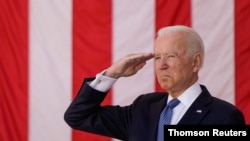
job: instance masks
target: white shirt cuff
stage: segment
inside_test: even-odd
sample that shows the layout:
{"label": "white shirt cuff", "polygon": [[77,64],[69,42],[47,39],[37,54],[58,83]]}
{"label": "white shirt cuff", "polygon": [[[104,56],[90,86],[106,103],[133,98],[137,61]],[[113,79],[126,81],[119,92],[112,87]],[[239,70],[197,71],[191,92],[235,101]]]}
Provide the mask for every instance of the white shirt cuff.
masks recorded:
{"label": "white shirt cuff", "polygon": [[97,74],[95,79],[91,82],[90,83],[89,85],[93,88],[99,91],[103,92],[107,92],[116,81],[117,79],[109,77],[102,75],[105,71],[106,70],[102,71],[103,72]]}

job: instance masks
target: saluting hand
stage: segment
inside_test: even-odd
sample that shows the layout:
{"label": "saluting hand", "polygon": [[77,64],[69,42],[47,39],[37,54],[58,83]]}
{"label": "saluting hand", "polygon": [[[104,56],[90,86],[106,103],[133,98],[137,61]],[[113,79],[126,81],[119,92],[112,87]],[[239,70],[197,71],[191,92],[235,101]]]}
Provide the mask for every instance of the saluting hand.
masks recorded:
{"label": "saluting hand", "polygon": [[103,74],[106,76],[114,78],[125,77],[133,75],[137,73],[146,63],[146,61],[154,57],[154,54],[152,53],[141,53],[139,54],[130,54],[122,58],[115,63],[107,69],[105,73]]}

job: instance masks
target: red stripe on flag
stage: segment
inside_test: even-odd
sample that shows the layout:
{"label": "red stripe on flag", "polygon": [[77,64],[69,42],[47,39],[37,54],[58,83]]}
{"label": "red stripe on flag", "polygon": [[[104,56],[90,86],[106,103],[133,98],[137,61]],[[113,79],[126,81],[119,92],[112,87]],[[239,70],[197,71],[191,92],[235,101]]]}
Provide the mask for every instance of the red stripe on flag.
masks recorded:
{"label": "red stripe on flag", "polygon": [[[111,63],[111,22],[111,9],[112,9],[110,0],[101,1],[97,0],[74,0],[73,3],[73,96],[77,93],[82,83],[83,78],[87,77],[94,76],[102,70],[108,67]],[[109,138],[84,132],[74,131],[73,132],[73,141],[80,141],[84,140],[91,141],[109,141]],[[104,104],[111,103],[111,95],[110,93],[106,99],[105,98]]]}
{"label": "red stripe on flag", "polygon": [[[191,4],[190,5],[190,0],[184,0],[186,1],[180,0],[173,0],[175,1],[169,0],[156,0],[156,24],[155,22],[156,28],[156,32],[161,28],[165,26],[180,24],[183,25],[191,26],[191,12],[190,8]],[[162,91],[158,83],[156,83],[156,91]],[[158,82],[157,80],[155,81]]]}
{"label": "red stripe on flag", "polygon": [[28,73],[28,41],[27,43],[28,33],[27,26],[28,24],[27,15],[28,10],[27,5],[28,5],[26,0],[18,0],[14,1],[0,0],[0,44],[1,42],[0,49],[0,92],[1,96],[0,101],[1,105],[0,132],[0,141],[27,141],[28,137]]}
{"label": "red stripe on flag", "polygon": [[235,61],[235,66],[236,94],[236,104],[243,112],[245,116],[247,124],[250,124],[250,111],[249,113],[250,107],[250,102],[249,104],[250,98],[250,72],[249,74],[250,62],[249,58],[250,50],[250,41],[249,39],[250,35],[249,30],[250,32],[250,20],[249,16],[250,12],[250,1],[248,0],[243,0],[239,1],[235,0],[235,57],[236,63]]}

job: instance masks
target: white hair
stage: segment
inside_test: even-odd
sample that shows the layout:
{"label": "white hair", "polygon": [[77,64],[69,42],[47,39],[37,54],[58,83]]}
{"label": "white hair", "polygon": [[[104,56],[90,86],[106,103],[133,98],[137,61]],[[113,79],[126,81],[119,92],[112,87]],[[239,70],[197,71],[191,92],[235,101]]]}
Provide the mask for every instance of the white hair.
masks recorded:
{"label": "white hair", "polygon": [[186,40],[187,42],[188,48],[190,55],[192,55],[197,52],[200,53],[201,57],[201,66],[203,65],[205,52],[204,49],[204,44],[202,39],[198,33],[193,29],[189,27],[182,25],[177,25],[173,26],[170,26],[164,27],[159,30],[157,34],[157,36],[159,36],[171,33],[177,33],[177,34],[181,33],[185,33]]}

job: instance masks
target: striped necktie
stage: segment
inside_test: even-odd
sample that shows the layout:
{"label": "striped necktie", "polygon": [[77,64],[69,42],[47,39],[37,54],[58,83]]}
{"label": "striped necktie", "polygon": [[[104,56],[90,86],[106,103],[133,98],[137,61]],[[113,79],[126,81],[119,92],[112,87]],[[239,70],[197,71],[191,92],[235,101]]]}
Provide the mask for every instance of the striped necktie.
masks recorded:
{"label": "striped necktie", "polygon": [[179,104],[180,102],[179,100],[175,98],[176,99],[172,99],[163,110],[160,116],[158,128],[158,134],[157,141],[163,141],[164,139],[164,125],[168,125],[172,122],[171,121],[173,110],[173,108]]}

